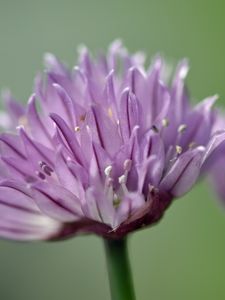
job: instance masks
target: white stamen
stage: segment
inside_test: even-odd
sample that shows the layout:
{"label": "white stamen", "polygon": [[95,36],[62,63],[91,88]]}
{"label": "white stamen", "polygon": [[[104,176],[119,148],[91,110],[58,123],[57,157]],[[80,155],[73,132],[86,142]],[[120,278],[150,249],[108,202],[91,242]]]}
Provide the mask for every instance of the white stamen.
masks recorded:
{"label": "white stamen", "polygon": [[110,176],[108,179],[107,177],[106,183],[108,187],[111,186],[112,186],[113,180]]}
{"label": "white stamen", "polygon": [[112,198],[113,196],[113,179],[111,177],[107,176],[106,176],[104,190],[105,196],[106,194],[108,198]]}
{"label": "white stamen", "polygon": [[125,184],[126,184],[127,176],[123,174],[124,175],[121,175],[118,179],[119,184],[122,184],[120,185]]}
{"label": "white stamen", "polygon": [[124,170],[128,172],[129,172],[131,168],[132,162],[130,159],[128,159],[124,161]]}
{"label": "white stamen", "polygon": [[127,179],[127,175],[125,174],[121,175],[118,179],[118,181],[121,186],[123,193],[126,194],[128,193],[128,190],[126,186]]}
{"label": "white stamen", "polygon": [[75,132],[76,132],[80,131],[80,127],[78,126],[77,126],[74,128]]}
{"label": "white stamen", "polygon": [[106,167],[104,171],[105,174],[108,178],[111,174],[112,170],[112,166],[110,165]]}

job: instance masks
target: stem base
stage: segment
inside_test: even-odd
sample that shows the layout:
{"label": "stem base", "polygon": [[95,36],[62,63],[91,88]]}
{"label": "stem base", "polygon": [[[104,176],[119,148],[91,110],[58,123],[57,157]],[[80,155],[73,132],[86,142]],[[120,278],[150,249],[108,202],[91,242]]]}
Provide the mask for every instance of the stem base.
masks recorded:
{"label": "stem base", "polygon": [[133,285],[130,268],[127,247],[127,239],[114,240],[104,239],[105,246],[106,258],[109,277],[110,286],[111,294],[111,300],[135,300],[135,296],[134,292]]}

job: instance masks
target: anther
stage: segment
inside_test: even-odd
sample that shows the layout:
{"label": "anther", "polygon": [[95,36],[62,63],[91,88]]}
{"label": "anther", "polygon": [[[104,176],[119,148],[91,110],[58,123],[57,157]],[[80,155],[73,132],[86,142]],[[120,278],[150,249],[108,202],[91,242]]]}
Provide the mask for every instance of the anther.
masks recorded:
{"label": "anther", "polygon": [[182,152],[182,147],[178,145],[176,145],[176,150],[177,154],[181,154]]}
{"label": "anther", "polygon": [[36,171],[37,176],[41,179],[44,180],[46,179],[46,177],[42,172]]}
{"label": "anther", "polygon": [[54,170],[44,162],[43,161],[39,161],[39,165],[42,170],[46,175],[51,176],[51,173],[55,171]]}
{"label": "anther", "polygon": [[44,165],[42,169],[46,175],[51,176],[51,174],[53,171],[54,170],[50,167],[46,165],[45,166]]}
{"label": "anther", "polygon": [[187,125],[186,124],[182,124],[178,127],[178,131],[177,129],[178,133],[182,133],[187,129]]}
{"label": "anther", "polygon": [[46,165],[46,163],[42,161],[39,161],[39,165],[41,168]]}
{"label": "anther", "polygon": [[157,125],[152,125],[151,129],[156,133],[159,133],[159,129],[155,126]]}
{"label": "anther", "polygon": [[124,165],[123,166],[125,171],[129,172],[131,168],[132,162],[130,159],[128,159],[124,161]]}
{"label": "anther", "polygon": [[163,118],[165,119],[162,119],[162,123],[163,127],[168,127],[169,125],[169,120],[167,118]]}
{"label": "anther", "polygon": [[110,165],[106,167],[104,171],[105,174],[108,178],[111,174],[112,170],[112,166]]}
{"label": "anther", "polygon": [[114,196],[113,203],[114,208],[118,208],[121,202],[120,198]]}
{"label": "anther", "polygon": [[118,179],[119,184],[122,184],[120,185],[125,184],[126,184],[127,177],[125,175],[121,175]]}
{"label": "anther", "polygon": [[75,132],[76,132],[80,131],[80,127],[78,126],[77,126],[74,128]]}

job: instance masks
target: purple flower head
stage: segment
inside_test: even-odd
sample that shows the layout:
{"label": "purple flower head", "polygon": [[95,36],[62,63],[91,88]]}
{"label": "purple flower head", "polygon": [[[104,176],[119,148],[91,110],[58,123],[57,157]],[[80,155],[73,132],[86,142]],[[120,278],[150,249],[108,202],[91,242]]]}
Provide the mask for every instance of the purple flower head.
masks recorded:
{"label": "purple flower head", "polygon": [[34,93],[30,98],[26,107],[22,107],[9,93],[4,96],[10,118],[10,131],[0,135],[1,166],[0,201],[0,233],[2,237],[21,240],[36,239],[53,239],[62,238],[79,233],[93,233],[112,238],[119,238],[136,229],[153,224],[159,220],[173,199],[181,196],[189,191],[198,178],[208,160],[225,138],[225,134],[220,132],[213,135],[213,128],[215,121],[215,114],[212,108],[217,96],[207,98],[195,107],[191,106],[184,81],[188,71],[188,64],[185,59],[178,65],[171,86],[164,80],[166,73],[165,63],[161,57],[156,57],[148,69],[144,68],[144,57],[141,52],[131,56],[120,42],[116,41],[110,47],[106,56],[102,55],[94,60],[85,47],[80,47],[79,64],[70,71],[52,54],[45,54],[46,76],[38,75],[35,81]]}

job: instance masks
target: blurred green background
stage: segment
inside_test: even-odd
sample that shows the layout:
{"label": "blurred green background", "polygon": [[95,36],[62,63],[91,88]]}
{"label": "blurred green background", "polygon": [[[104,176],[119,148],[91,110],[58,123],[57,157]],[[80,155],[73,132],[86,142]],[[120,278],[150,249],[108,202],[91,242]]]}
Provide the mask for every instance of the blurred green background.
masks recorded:
{"label": "blurred green background", "polygon": [[[57,1],[45,0],[33,1],[29,0],[11,1],[0,0],[0,88],[9,87],[17,97],[25,101],[32,90],[33,78],[37,70],[42,70],[42,54],[47,51],[53,52],[72,66],[76,57],[76,46],[82,42],[86,44],[94,51],[100,48],[105,48],[114,38],[121,37],[130,50],[144,49],[149,56],[159,51],[173,61],[187,56],[191,61],[191,70],[188,80],[189,88],[195,101],[218,92],[220,96],[219,104],[225,104],[225,0],[217,1],[203,0],[127,1],[101,1],[71,0]],[[185,197],[176,201],[167,212],[164,219],[155,227],[135,233],[130,238],[130,254],[138,300],[214,299],[219,300],[225,299],[225,212],[205,183],[201,183]],[[102,241],[98,237],[89,236],[76,238],[60,243],[45,243],[23,244],[4,241],[0,241],[0,300],[40,300],[109,299],[109,293]]]}

